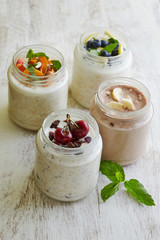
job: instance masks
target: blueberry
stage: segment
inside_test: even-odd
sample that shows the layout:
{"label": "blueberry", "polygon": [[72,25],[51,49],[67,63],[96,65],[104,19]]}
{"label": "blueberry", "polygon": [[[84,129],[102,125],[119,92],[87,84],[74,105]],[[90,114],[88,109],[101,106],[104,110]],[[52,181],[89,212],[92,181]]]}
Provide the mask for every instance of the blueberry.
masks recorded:
{"label": "blueberry", "polygon": [[97,39],[95,39],[92,44],[92,47],[95,48],[101,47],[101,40]]}
{"label": "blueberry", "polygon": [[118,54],[118,49],[114,49],[112,52],[112,56],[117,56]]}
{"label": "blueberry", "polygon": [[93,40],[89,40],[89,42],[88,40],[86,45],[87,49],[94,47],[92,46],[93,42]]}
{"label": "blueberry", "polygon": [[88,50],[87,46],[84,46],[85,49]]}
{"label": "blueberry", "polygon": [[118,50],[119,46],[119,45],[118,43],[114,50]]}
{"label": "blueberry", "polygon": [[109,57],[111,55],[105,50],[103,50],[100,55],[100,56]]}
{"label": "blueberry", "polygon": [[109,42],[105,40],[101,40],[101,47],[105,47],[105,46],[109,45]]}

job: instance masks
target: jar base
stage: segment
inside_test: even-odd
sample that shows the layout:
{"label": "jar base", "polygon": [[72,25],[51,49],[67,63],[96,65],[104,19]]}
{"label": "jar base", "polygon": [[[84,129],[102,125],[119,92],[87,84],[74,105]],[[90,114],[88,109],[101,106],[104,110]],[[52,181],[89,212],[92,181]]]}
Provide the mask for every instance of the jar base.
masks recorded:
{"label": "jar base", "polygon": [[19,127],[26,129],[26,130],[37,131],[40,129],[41,125],[39,126],[35,126],[31,125],[33,126],[26,125],[21,122],[17,120],[11,115],[9,111],[8,110],[9,117],[13,123],[14,123]]}
{"label": "jar base", "polygon": [[34,177],[36,185],[41,192],[46,195],[50,198],[51,198],[58,201],[65,202],[72,202],[81,200],[89,195],[94,189],[93,187],[87,194],[85,192],[85,194],[78,197],[71,198],[67,198],[66,196],[66,198],[62,198],[58,196],[55,195],[54,197],[52,194],[52,196],[49,194],[50,193],[41,188],[36,179],[35,173],[36,174],[34,170]]}

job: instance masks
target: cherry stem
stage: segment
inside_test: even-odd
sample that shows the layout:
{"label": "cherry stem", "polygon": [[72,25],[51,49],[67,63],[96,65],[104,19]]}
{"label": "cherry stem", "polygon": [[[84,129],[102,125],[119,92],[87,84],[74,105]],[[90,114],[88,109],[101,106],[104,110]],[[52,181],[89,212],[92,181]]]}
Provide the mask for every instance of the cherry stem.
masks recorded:
{"label": "cherry stem", "polygon": [[79,127],[74,121],[70,119],[70,115],[68,114],[65,116],[67,117],[66,122],[67,120],[67,126],[69,126],[69,122],[73,123],[78,129]]}

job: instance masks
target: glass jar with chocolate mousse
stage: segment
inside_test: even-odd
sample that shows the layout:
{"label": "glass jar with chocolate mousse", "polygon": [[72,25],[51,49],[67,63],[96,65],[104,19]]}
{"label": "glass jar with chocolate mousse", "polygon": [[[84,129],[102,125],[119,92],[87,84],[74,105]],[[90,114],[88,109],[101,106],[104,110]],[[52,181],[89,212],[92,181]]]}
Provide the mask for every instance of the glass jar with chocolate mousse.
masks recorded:
{"label": "glass jar with chocolate mousse", "polygon": [[129,43],[125,35],[120,32],[116,30],[110,29],[107,31],[103,28],[98,28],[85,32],[81,37],[79,43],[75,46],[74,53],[73,66],[72,75],[71,90],[73,98],[80,104],[85,108],[89,108],[90,103],[91,99],[96,92],[100,84],[108,79],[115,77],[131,77],[132,54],[130,48]]}
{"label": "glass jar with chocolate mousse", "polygon": [[150,130],[150,125],[153,114],[153,107],[151,103],[150,96],[148,89],[140,82],[136,80],[129,78],[117,78],[108,80],[100,85],[97,92],[93,98],[90,107],[90,112],[97,122],[99,126],[101,137],[102,135],[103,143],[102,160],[111,160],[116,162],[122,165],[126,165],[132,163],[138,159],[144,154],[146,147],[148,139],[148,135]]}
{"label": "glass jar with chocolate mousse", "polygon": [[101,160],[102,144],[102,140],[100,135],[98,126],[94,118],[88,113],[84,111],[76,109],[66,109],[57,111],[49,115],[44,121],[37,135],[36,146],[35,177],[36,182],[41,191],[50,197],[62,201],[73,201],[78,200],[88,195],[95,187],[98,179],[100,160]]}
{"label": "glass jar with chocolate mousse", "polygon": [[16,52],[13,57],[12,62],[8,70],[8,81],[9,111],[9,115],[12,120],[18,125],[24,128],[32,130],[38,130],[41,126],[45,118],[52,112],[61,109],[65,108],[67,106],[68,86],[68,71],[66,67],[64,59],[61,53],[56,49],[50,46],[42,45],[33,45],[31,46],[23,47]]}

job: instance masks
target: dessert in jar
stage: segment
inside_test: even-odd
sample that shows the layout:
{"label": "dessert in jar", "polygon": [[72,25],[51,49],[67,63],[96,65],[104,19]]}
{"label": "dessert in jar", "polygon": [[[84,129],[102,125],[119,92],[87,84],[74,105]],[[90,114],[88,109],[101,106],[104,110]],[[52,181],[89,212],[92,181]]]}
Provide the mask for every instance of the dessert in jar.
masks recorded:
{"label": "dessert in jar", "polygon": [[32,130],[38,130],[41,126],[43,122],[47,115],[56,110],[65,108],[67,106],[68,86],[68,71],[65,65],[64,59],[62,55],[59,51],[52,47],[44,45],[34,45],[22,48],[15,53],[13,57],[12,62],[8,70],[8,85],[9,107],[9,115],[12,120],[18,125],[24,128]]}
{"label": "dessert in jar", "polygon": [[93,97],[90,108],[90,112],[97,122],[99,126],[100,131],[103,141],[102,160],[111,160],[116,162],[122,165],[126,165],[132,163],[138,159],[144,154],[146,147],[148,139],[148,134],[150,130],[150,124],[153,114],[153,107],[151,103],[150,96],[148,89],[140,82],[133,79],[127,78],[116,78],[107,81],[101,84],[96,95]]}
{"label": "dessert in jar", "polygon": [[79,102],[84,108],[89,108],[90,103],[91,99],[96,92],[100,84],[110,78],[115,77],[130,77],[131,72],[132,56],[128,41],[126,37],[123,34],[113,30],[105,31],[105,29],[94,29],[93,31],[89,31],[85,33],[81,36],[80,41],[76,46],[74,50],[74,55],[72,77],[71,90],[73,98]]}
{"label": "dessert in jar", "polygon": [[64,109],[50,114],[44,121],[37,135],[36,146],[35,177],[36,182],[39,188],[48,196],[57,200],[64,201],[73,201],[78,200],[88,195],[95,187],[97,182],[102,148],[102,141],[97,124],[92,116],[84,111],[76,109]]}

